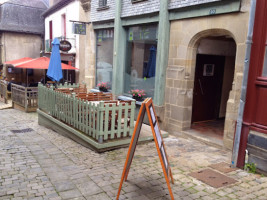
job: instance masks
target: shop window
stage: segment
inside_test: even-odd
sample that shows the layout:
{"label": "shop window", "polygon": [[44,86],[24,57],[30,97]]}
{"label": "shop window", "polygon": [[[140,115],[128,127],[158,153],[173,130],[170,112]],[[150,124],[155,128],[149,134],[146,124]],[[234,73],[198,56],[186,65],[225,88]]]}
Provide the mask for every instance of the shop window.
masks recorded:
{"label": "shop window", "polygon": [[130,90],[135,89],[141,89],[145,90],[146,96],[149,97],[153,97],[154,95],[155,82],[156,66],[157,42],[157,25],[151,25],[149,26],[141,26],[129,27],[127,35],[127,46],[125,75],[124,78],[124,92],[128,94]]}
{"label": "shop window", "polygon": [[109,87],[111,88],[112,82],[113,61],[113,52],[114,36],[113,29],[106,29],[102,30],[97,30],[96,33],[97,38],[96,55],[96,84],[100,83],[101,82],[107,82]]}

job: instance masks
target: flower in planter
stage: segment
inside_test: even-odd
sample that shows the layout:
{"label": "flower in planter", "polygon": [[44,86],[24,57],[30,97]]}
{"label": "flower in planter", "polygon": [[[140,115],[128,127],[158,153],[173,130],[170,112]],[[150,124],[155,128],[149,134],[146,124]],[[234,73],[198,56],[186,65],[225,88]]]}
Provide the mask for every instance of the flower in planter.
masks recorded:
{"label": "flower in planter", "polygon": [[134,89],[136,90],[132,90],[128,92],[132,95],[132,97],[137,100],[142,100],[144,97],[146,95],[144,90]]}
{"label": "flower in planter", "polygon": [[97,84],[97,88],[98,87],[100,91],[107,92],[109,88],[108,83],[106,82],[101,82]]}

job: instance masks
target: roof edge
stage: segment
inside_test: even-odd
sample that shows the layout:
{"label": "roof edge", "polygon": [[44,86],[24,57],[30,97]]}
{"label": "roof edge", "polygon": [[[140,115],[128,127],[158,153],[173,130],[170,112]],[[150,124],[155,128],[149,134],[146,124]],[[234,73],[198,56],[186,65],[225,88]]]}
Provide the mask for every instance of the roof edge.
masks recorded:
{"label": "roof edge", "polygon": [[0,7],[6,5],[4,4],[8,4],[16,6],[24,7],[28,8],[32,8],[40,10],[47,10],[44,8],[36,7],[25,5],[18,4],[13,2],[5,2],[2,4],[0,4]]}
{"label": "roof edge", "polygon": [[4,29],[0,27],[0,32],[4,32],[15,33],[21,33],[34,35],[38,35],[43,36],[45,33],[45,31],[33,32],[35,31],[28,31],[16,30]]}
{"label": "roof edge", "polygon": [[54,5],[49,8],[49,9],[42,13],[42,16],[45,17],[46,17],[51,14],[63,7],[76,0],[63,0]]}

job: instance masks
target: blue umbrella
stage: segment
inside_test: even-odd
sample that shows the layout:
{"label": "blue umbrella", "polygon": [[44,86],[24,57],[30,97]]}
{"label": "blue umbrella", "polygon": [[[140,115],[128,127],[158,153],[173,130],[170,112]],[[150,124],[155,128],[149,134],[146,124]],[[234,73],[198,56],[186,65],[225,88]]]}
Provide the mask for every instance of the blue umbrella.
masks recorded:
{"label": "blue umbrella", "polygon": [[52,51],[49,64],[48,70],[46,75],[52,80],[57,82],[61,80],[63,78],[62,71],[61,61],[59,47],[60,41],[56,38],[55,37],[52,43]]}
{"label": "blue umbrella", "polygon": [[150,77],[155,77],[156,65],[156,52],[157,50],[153,45],[150,49],[150,55],[147,68],[147,75],[148,79]]}

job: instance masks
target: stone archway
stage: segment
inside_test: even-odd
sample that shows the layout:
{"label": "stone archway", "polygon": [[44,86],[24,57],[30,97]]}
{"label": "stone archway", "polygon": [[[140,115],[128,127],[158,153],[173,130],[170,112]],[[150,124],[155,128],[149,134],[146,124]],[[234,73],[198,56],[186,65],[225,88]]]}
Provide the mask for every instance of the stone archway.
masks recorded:
{"label": "stone archway", "polygon": [[[240,18],[237,15],[233,16],[227,15],[229,16],[219,16],[212,18],[204,18],[179,20],[171,23],[169,58],[169,62],[166,73],[165,108],[164,124],[167,130],[172,133],[185,130],[191,127],[192,108],[193,96],[194,80],[196,61],[197,49],[202,39],[210,36],[217,37],[225,36],[234,40],[236,45],[236,54],[233,86],[228,99],[225,119],[224,140],[224,145],[230,149],[232,145],[235,124],[239,104],[240,92],[242,81],[243,64],[245,55],[246,32],[240,32],[241,29],[245,30],[246,24],[241,24]],[[225,22],[231,18],[231,23]],[[244,19],[249,15],[243,15]]]}
{"label": "stone archway", "polygon": [[[207,45],[206,46],[199,44],[204,40],[209,40],[215,43],[219,41],[220,41],[220,44],[226,43],[226,41],[228,41],[232,40],[234,44],[232,53],[231,54],[235,57],[236,53],[236,44],[234,40],[233,35],[229,31],[222,29],[212,29],[208,30],[205,30],[196,34],[190,41],[188,46],[186,58],[187,62],[187,64],[185,67],[185,73],[188,77],[188,81],[195,81],[195,77],[196,63],[197,54],[203,54],[208,55],[208,54],[212,55],[223,56],[229,55],[231,53],[225,52],[225,48],[223,53],[222,50],[220,50],[215,48],[216,44],[214,44],[213,48],[213,52],[209,52],[212,50],[210,49],[206,49],[208,50],[202,49],[205,48],[212,48],[211,44]],[[188,90],[193,91],[195,85],[191,84],[187,87]],[[193,98],[190,98],[191,102],[187,103],[191,105],[193,104]],[[234,73],[234,63],[233,65],[233,75]],[[201,49],[200,48],[199,50],[200,46],[205,46]],[[184,129],[188,128],[190,127],[184,127]],[[223,48],[222,46],[218,47],[219,48]],[[229,48],[228,51],[232,51]],[[189,113],[190,118],[192,117]]]}

